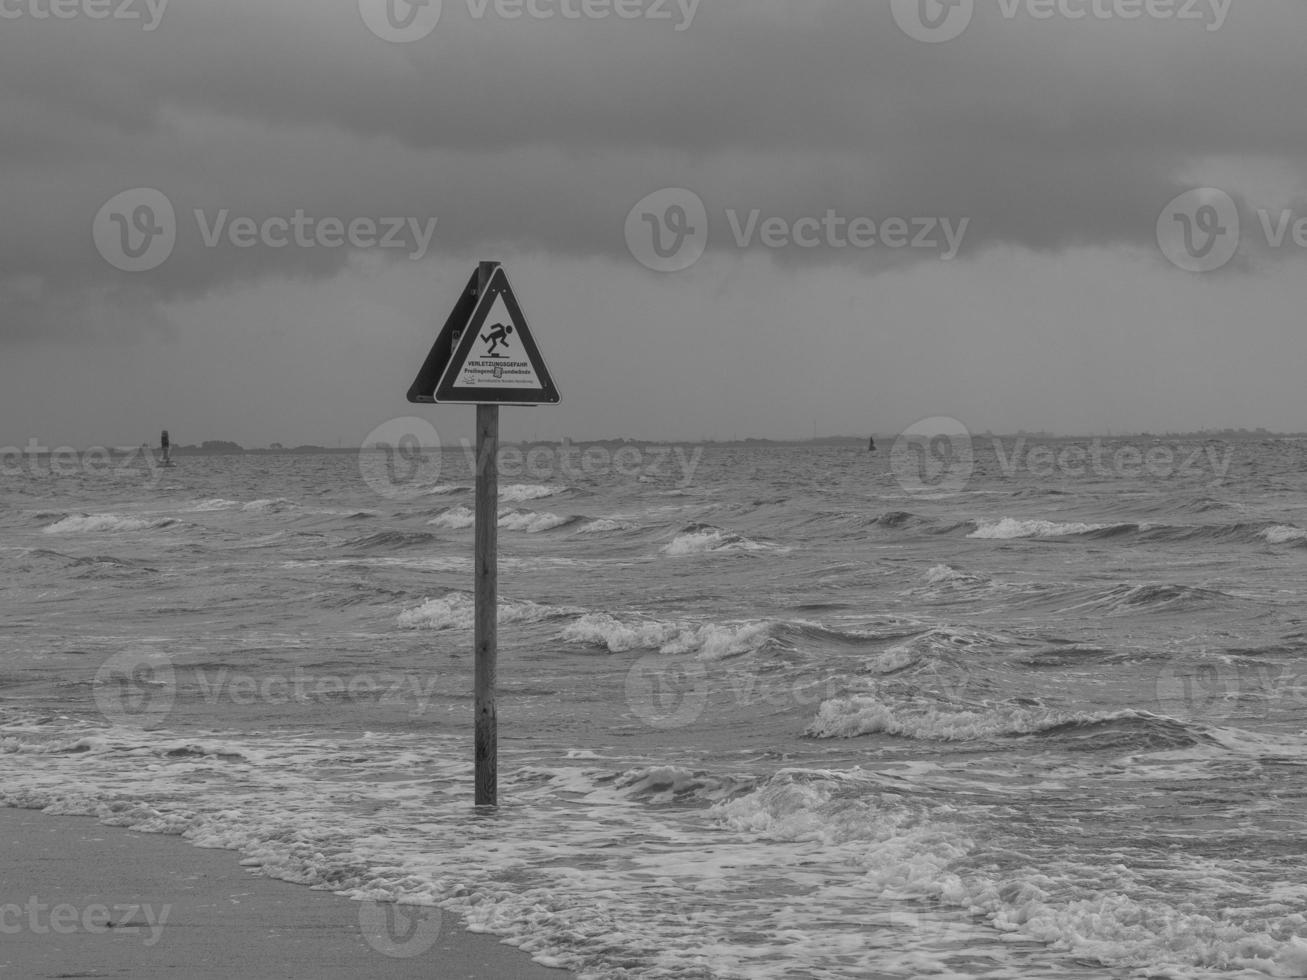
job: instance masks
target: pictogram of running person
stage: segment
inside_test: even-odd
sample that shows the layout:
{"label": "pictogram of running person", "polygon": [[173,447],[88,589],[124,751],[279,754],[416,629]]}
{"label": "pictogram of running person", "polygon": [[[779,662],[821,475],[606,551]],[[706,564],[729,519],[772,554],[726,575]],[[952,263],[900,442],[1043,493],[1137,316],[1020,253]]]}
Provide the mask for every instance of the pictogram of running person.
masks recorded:
{"label": "pictogram of running person", "polygon": [[497,357],[504,356],[496,353],[497,348],[502,344],[505,348],[509,347],[507,339],[513,332],[512,325],[496,324],[488,334],[481,335],[482,341],[491,343],[486,356]]}

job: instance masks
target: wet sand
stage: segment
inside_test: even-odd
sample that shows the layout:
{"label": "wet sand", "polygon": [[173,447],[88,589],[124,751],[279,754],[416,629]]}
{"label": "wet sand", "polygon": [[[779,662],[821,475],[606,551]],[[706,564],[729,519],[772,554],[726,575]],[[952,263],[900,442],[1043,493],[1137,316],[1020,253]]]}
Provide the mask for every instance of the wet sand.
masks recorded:
{"label": "wet sand", "polygon": [[537,965],[524,953],[489,936],[465,932],[452,915],[431,909],[364,903],[253,874],[242,866],[235,852],[197,848],[180,838],[131,832],[84,817],[51,816],[37,811],[0,808],[0,844],[4,854],[0,890],[0,978],[108,977],[141,980],[181,976],[203,980],[331,980],[435,978],[522,978],[526,980],[568,980],[571,974]]}

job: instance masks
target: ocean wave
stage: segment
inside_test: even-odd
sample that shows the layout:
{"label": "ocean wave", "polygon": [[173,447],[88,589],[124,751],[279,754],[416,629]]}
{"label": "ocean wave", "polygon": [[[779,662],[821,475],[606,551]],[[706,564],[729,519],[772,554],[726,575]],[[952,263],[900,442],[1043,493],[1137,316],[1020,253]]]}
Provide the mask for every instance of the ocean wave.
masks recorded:
{"label": "ocean wave", "polygon": [[849,738],[876,733],[896,735],[916,740],[948,742],[982,740],[1005,736],[1030,735],[1075,726],[1135,717],[1139,714],[1128,710],[1097,715],[1007,704],[995,704],[976,710],[946,707],[931,703],[894,703],[880,698],[874,692],[833,699],[823,702],[805,734],[819,738]]}
{"label": "ocean wave", "polygon": [[1254,522],[1239,522],[1227,524],[1187,525],[1161,524],[1143,525],[1140,529],[1140,540],[1148,542],[1179,543],[1232,540],[1249,544],[1282,543],[1271,539],[1286,533],[1287,526],[1268,521]]}
{"label": "ocean wave", "polygon": [[460,530],[475,526],[475,515],[472,510],[464,506],[456,506],[445,510],[427,522],[428,526],[434,526],[449,530]]}
{"label": "ocean wave", "polygon": [[607,649],[614,654],[636,650],[655,650],[665,654],[696,654],[700,659],[713,660],[760,651],[774,641],[778,624],[772,621],[750,621],[721,624],[714,623],[696,624],[629,617],[622,620],[606,613],[589,613],[564,628],[561,637],[563,641]]}
{"label": "ocean wave", "polygon": [[566,492],[570,489],[565,486],[530,484],[507,485],[499,488],[499,496],[501,500],[508,502],[525,502],[555,496]]}
{"label": "ocean wave", "polygon": [[451,495],[471,492],[472,488],[467,486],[455,485],[439,485],[423,490],[421,496],[447,496]]}
{"label": "ocean wave", "polygon": [[876,517],[870,523],[877,526],[897,529],[922,523],[926,520],[914,514],[904,511],[891,511]]}
{"label": "ocean wave", "polygon": [[46,527],[43,532],[52,534],[129,532],[167,528],[180,523],[174,519],[150,519],[109,513],[70,515]]}
{"label": "ocean wave", "polygon": [[986,589],[995,585],[994,581],[986,576],[965,572],[946,564],[937,564],[922,574],[921,580],[936,591],[945,592]]}
{"label": "ocean wave", "polygon": [[1199,497],[1180,504],[1172,509],[1196,513],[1205,513],[1218,510],[1235,510],[1239,509],[1235,504],[1210,497]]}
{"label": "ocean wave", "polygon": [[213,498],[195,502],[183,510],[183,512],[209,512],[233,509],[242,507],[241,502],[222,498]]}
{"label": "ocean wave", "polygon": [[759,781],[752,777],[715,776],[703,771],[693,771],[675,766],[662,765],[631,769],[596,781],[601,784],[611,781],[612,785],[625,792],[628,798],[654,804],[679,803],[694,801],[710,804],[733,798],[756,787]]}
{"label": "ocean wave", "polygon": [[1105,530],[1113,525],[1080,523],[1061,523],[1035,519],[1023,520],[1005,517],[997,521],[980,521],[968,537],[980,539],[1011,539],[1057,537],[1082,535]]}
{"label": "ocean wave", "polygon": [[1209,608],[1216,603],[1234,600],[1232,596],[1221,591],[1177,584],[1164,583],[1136,584],[1123,583],[1104,589],[1095,591],[1088,597],[1062,608],[1061,612],[1092,610],[1114,613],[1128,613],[1140,611],[1170,611],[1193,608]]}
{"label": "ocean wave", "polygon": [[103,555],[72,559],[69,563],[69,568],[75,570],[72,577],[82,579],[96,579],[129,577],[146,574],[155,574],[158,570],[147,566],[144,562],[117,558],[113,556]]}
{"label": "ocean wave", "polygon": [[300,508],[296,502],[286,498],[270,498],[257,500],[246,503],[241,506],[241,511],[261,513],[281,513]]}
{"label": "ocean wave", "polygon": [[1271,544],[1286,544],[1307,541],[1307,530],[1289,525],[1276,525],[1262,529],[1258,535]]}
{"label": "ocean wave", "polygon": [[393,551],[412,547],[429,546],[438,540],[435,535],[424,532],[412,532],[389,530],[353,539],[343,543],[341,547],[359,551]]}
{"label": "ocean wave", "polygon": [[852,842],[887,845],[901,857],[930,858],[930,866],[913,873],[896,861],[886,863],[875,859],[872,851],[861,852],[869,869],[879,869],[887,881],[898,879],[900,889],[907,889],[909,881],[948,882],[947,868],[971,851],[974,845],[957,826],[930,823],[922,811],[874,793],[867,793],[866,778],[855,771],[781,769],[749,792],[713,806],[708,814],[722,829],[754,835],[769,840],[843,845]]}
{"label": "ocean wave", "polygon": [[[418,607],[401,612],[397,620],[402,628],[439,630],[452,629],[470,629],[474,626],[475,602],[473,595],[462,592],[452,592],[438,598],[428,600]],[[540,622],[579,614],[581,610],[535,603],[527,600],[514,601],[500,596],[497,605],[497,620],[500,624]]]}
{"label": "ocean wave", "polygon": [[577,534],[603,534],[616,533],[639,530],[640,525],[629,521],[607,518],[600,518],[583,523],[576,531]]}
{"label": "ocean wave", "polygon": [[772,544],[761,543],[739,534],[727,531],[715,526],[703,524],[691,524],[682,529],[671,542],[661,549],[663,554],[675,557],[721,552],[749,552],[786,550]]}
{"label": "ocean wave", "polygon": [[525,510],[506,510],[499,512],[498,527],[507,530],[536,534],[562,527],[582,519],[577,516],[563,516],[546,512],[536,512]]}
{"label": "ocean wave", "polygon": [[900,635],[900,641],[887,647],[864,665],[864,671],[882,675],[896,672],[917,664],[937,665],[954,660],[964,655],[969,658],[997,651],[1007,651],[1011,644],[1011,638],[972,628],[952,626],[932,626],[907,636]]}
{"label": "ocean wave", "polygon": [[[972,953],[976,943],[995,947],[1021,941],[1043,944],[1056,955],[1141,975],[1177,977],[1224,975],[1244,970],[1275,977],[1307,976],[1307,941],[1295,934],[1302,929],[1301,886],[1286,882],[1277,894],[1259,899],[1242,893],[1234,876],[1212,861],[1165,862],[1162,886],[1155,868],[1134,868],[1118,860],[1099,867],[1077,867],[1057,861],[977,867],[978,845],[968,825],[953,821],[951,809],[911,808],[888,794],[868,792],[854,774],[784,769],[752,791],[711,807],[708,813],[724,831],[748,835],[768,844],[796,844],[789,861],[811,863],[810,845],[838,853],[842,862],[864,873],[856,884],[866,906],[868,929],[888,928],[877,952],[877,970],[898,976],[958,975],[949,954]],[[1200,894],[1238,903],[1226,913],[1205,913],[1167,891],[1188,886]],[[1021,968],[994,970],[994,976],[1044,976],[1067,970]],[[876,912],[888,903],[889,915]]]}

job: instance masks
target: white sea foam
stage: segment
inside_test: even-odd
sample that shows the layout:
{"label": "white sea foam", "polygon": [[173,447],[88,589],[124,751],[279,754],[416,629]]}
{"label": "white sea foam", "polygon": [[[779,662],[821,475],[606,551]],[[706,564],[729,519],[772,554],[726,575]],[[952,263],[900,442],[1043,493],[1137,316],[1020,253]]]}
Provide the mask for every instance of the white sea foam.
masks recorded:
{"label": "white sea foam", "polygon": [[1283,544],[1298,541],[1307,540],[1307,530],[1293,526],[1283,525],[1277,525],[1263,530],[1258,534],[1270,544]]}
{"label": "white sea foam", "polygon": [[668,544],[662,549],[662,553],[671,556],[684,556],[717,552],[778,550],[786,550],[773,545],[760,543],[741,535],[727,532],[719,528],[704,526],[681,532]]}
{"label": "white sea foam", "polygon": [[639,525],[626,521],[608,518],[601,518],[584,523],[578,527],[576,534],[601,534],[614,533],[639,529]]}
{"label": "white sea foam", "polygon": [[149,519],[109,513],[70,515],[44,529],[47,534],[132,532],[155,528],[167,527],[176,522],[169,520]]}
{"label": "white sea foam", "polygon": [[558,528],[571,522],[576,518],[545,512],[536,512],[521,510],[507,510],[499,512],[498,525],[502,529],[534,534]]}
{"label": "white sea foam", "polygon": [[422,491],[422,496],[445,496],[460,493],[470,492],[471,488],[466,486],[454,485],[437,485]]}
{"label": "white sea foam", "polygon": [[246,512],[269,513],[279,513],[298,508],[298,504],[286,498],[275,498],[271,499],[260,499],[243,504],[241,509]]}
{"label": "white sea foam", "polygon": [[475,514],[471,509],[458,505],[447,510],[427,522],[428,526],[434,526],[451,530],[457,530],[472,527],[475,523]]}
{"label": "white sea foam", "polygon": [[[1062,850],[1052,855],[1004,850],[1001,872],[977,848],[978,834],[1001,848],[995,826],[961,799],[943,806],[902,789],[945,772],[931,765],[893,772],[782,769],[758,783],[657,764],[621,772],[530,764],[501,770],[502,791],[513,799],[511,833],[488,827],[466,805],[472,768],[456,739],[433,733],[366,733],[352,739],[275,735],[190,736],[122,730],[52,731],[45,717],[0,732],[0,803],[96,817],[107,824],[184,836],[196,845],[239,850],[244,865],[284,880],[330,888],[354,898],[436,905],[475,929],[505,935],[539,959],[588,976],[618,976],[631,969],[674,978],[701,976],[961,976],[950,957],[989,960],[986,975],[1001,978],[1062,975],[1071,957],[1085,964],[1075,975],[1108,969],[1192,979],[1252,969],[1274,977],[1302,976],[1307,946],[1300,937],[1307,886],[1289,879],[1255,894],[1246,889],[1243,858],[1232,867],[1181,851],[1169,852],[1163,868],[1133,868],[1111,851],[1091,865]],[[657,806],[689,798],[711,804],[706,808]],[[610,836],[608,848],[593,847],[598,828]],[[321,791],[327,772],[334,792]]]}
{"label": "white sea foam", "polygon": [[979,522],[977,528],[967,537],[981,539],[1011,539],[1076,535],[1083,534],[1103,529],[1112,525],[1077,523],[1059,523],[1042,520],[1020,520],[1012,518],[1004,518],[997,521]]}
{"label": "white sea foam", "polygon": [[557,495],[566,491],[567,487],[555,485],[547,485],[520,484],[500,487],[499,492],[500,499],[507,502],[525,502]]}
{"label": "white sea foam", "polygon": [[213,498],[194,503],[189,507],[185,508],[185,512],[208,512],[234,509],[242,507],[241,502],[222,498]]}
{"label": "white sea foam", "polygon": [[934,704],[897,704],[881,699],[873,692],[828,700],[822,703],[806,734],[821,738],[846,738],[881,732],[920,740],[943,741],[960,741],[1036,733],[1067,724],[1136,716],[1134,712],[1121,712],[1104,715],[1091,715],[1040,708],[1027,708],[1008,705],[990,705],[981,710],[943,708]]}
{"label": "white sea foam", "polygon": [[[471,629],[474,624],[475,605],[473,596],[459,591],[434,599],[429,599],[421,606],[401,612],[398,618],[399,625],[404,628],[447,629]],[[525,600],[515,601],[500,597],[497,605],[498,623],[529,623],[579,613],[579,610],[540,604]]]}
{"label": "white sea foam", "polygon": [[704,660],[714,660],[760,650],[771,640],[773,624],[767,621],[696,624],[629,617],[619,619],[605,613],[589,613],[564,628],[560,637],[567,642],[603,647],[615,654],[635,650],[655,650],[667,654],[693,654]]}

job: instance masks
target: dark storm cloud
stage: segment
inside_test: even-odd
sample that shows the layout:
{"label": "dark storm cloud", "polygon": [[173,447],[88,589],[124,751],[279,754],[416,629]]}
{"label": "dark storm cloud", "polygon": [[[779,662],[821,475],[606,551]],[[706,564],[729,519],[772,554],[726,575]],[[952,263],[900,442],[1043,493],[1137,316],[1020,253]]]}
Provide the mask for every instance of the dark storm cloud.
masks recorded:
{"label": "dark storm cloud", "polygon": [[[1191,22],[1007,19],[1013,0],[983,2],[966,34],[944,44],[923,44],[898,29],[887,3],[759,3],[704,0],[686,30],[658,21],[471,18],[466,0],[447,0],[436,31],[415,44],[388,44],[369,33],[353,1],[268,3],[214,2],[169,5],[155,31],[113,21],[16,19],[0,23],[0,123],[4,129],[0,297],[6,337],[78,333],[104,304],[140,312],[143,296],[178,299],[260,276],[329,276],[348,259],[345,247],[236,247],[226,236],[206,245],[204,231],[218,221],[309,218],[438,220],[429,249],[458,252],[504,246],[627,259],[622,224],[635,201],[662,186],[693,189],[709,207],[712,248],[735,249],[732,217],[944,218],[968,222],[961,256],[1001,243],[1044,251],[1082,245],[1150,245],[1161,208],[1189,185],[1189,167],[1208,158],[1247,156],[1302,171],[1307,116],[1292,110],[1304,79],[1299,50],[1307,9],[1292,0],[1236,0],[1218,31]],[[177,209],[177,246],[164,264],[150,272],[124,273],[106,263],[91,241],[91,220],[111,196],[134,186],[160,189]],[[778,251],[788,261],[849,263],[866,269],[936,257],[929,252],[821,248]],[[421,257],[413,244],[384,252],[398,261]]]}

